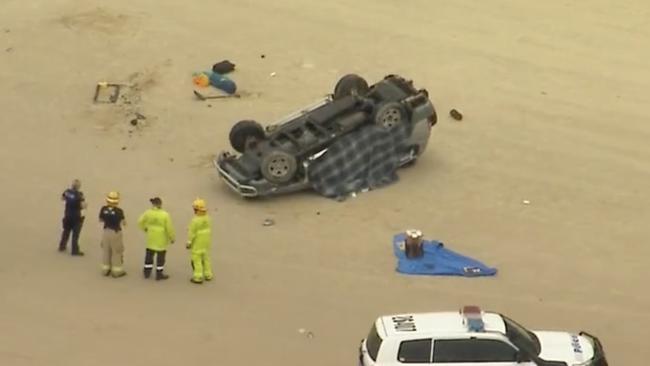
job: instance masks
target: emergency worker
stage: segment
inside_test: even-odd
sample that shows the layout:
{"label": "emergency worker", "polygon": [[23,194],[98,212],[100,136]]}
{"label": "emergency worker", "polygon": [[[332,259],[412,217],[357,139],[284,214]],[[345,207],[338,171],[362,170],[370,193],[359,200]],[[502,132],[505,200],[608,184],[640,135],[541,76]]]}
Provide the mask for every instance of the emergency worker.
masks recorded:
{"label": "emergency worker", "polygon": [[203,199],[197,198],[192,205],[194,212],[194,216],[189,224],[188,237],[186,248],[191,251],[191,262],[193,270],[193,275],[190,281],[196,284],[202,284],[204,280],[209,281],[213,278],[210,256],[211,242],[211,219],[207,213],[206,203]]}
{"label": "emergency worker", "polygon": [[122,229],[125,224],[125,218],[123,210],[118,206],[120,198],[119,193],[114,191],[107,194],[106,199],[106,205],[101,208],[99,214],[99,219],[103,226],[103,233],[101,243],[101,247],[103,252],[102,271],[105,276],[111,276],[115,278],[124,277],[126,273],[123,268],[123,256],[124,250]]}
{"label": "emergency worker", "polygon": [[139,227],[146,233],[147,241],[143,273],[145,278],[149,278],[152,272],[154,265],[154,256],[156,261],[156,280],[165,280],[170,277],[164,273],[164,268],[166,256],[166,252],[169,244],[173,244],[175,240],[175,233],[169,213],[162,209],[162,201],[160,197],[155,197],[150,200],[152,207],[143,213],[138,220]]}

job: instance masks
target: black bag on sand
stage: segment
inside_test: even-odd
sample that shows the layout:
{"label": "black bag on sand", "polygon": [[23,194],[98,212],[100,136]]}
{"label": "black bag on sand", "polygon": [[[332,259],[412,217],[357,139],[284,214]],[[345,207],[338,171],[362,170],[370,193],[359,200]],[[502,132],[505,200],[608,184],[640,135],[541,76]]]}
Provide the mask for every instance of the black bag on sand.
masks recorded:
{"label": "black bag on sand", "polygon": [[214,64],[212,68],[212,71],[218,74],[226,74],[231,72],[235,70],[235,64],[231,63],[229,60],[225,60]]}

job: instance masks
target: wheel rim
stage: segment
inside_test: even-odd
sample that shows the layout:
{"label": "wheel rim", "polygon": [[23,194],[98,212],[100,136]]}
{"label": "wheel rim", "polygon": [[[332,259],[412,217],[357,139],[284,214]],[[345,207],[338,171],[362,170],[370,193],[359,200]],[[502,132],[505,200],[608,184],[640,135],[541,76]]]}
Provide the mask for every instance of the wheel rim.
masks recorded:
{"label": "wheel rim", "polygon": [[268,166],[268,170],[271,175],[276,178],[282,178],[287,175],[290,171],[290,167],[291,163],[289,161],[286,157],[274,157],[270,162]]}
{"label": "wheel rim", "polygon": [[397,108],[390,108],[384,112],[381,119],[381,123],[383,127],[387,128],[391,128],[399,124],[400,123],[402,118],[400,110]]}

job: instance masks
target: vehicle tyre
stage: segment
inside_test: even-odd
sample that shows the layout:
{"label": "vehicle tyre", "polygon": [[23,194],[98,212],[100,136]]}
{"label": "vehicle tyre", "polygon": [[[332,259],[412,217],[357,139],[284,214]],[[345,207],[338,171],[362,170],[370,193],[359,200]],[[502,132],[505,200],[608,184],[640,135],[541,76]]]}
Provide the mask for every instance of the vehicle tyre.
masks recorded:
{"label": "vehicle tyre", "polygon": [[337,100],[350,95],[365,95],[369,91],[369,87],[367,81],[363,78],[355,74],[349,74],[342,77],[337,83],[334,89],[333,99]]}
{"label": "vehicle tyre", "polygon": [[229,138],[232,148],[238,152],[242,153],[246,150],[247,144],[251,139],[262,140],[266,137],[265,132],[263,127],[255,121],[251,120],[244,120],[236,123],[232,128],[229,135]]}
{"label": "vehicle tyre", "polygon": [[398,102],[390,102],[380,106],[376,111],[374,120],[376,124],[385,128],[390,129],[405,123],[407,118],[405,108]]}
{"label": "vehicle tyre", "polygon": [[271,183],[280,184],[290,182],[294,177],[297,170],[297,162],[294,156],[282,150],[274,150],[265,155],[261,162],[261,172],[263,177]]}

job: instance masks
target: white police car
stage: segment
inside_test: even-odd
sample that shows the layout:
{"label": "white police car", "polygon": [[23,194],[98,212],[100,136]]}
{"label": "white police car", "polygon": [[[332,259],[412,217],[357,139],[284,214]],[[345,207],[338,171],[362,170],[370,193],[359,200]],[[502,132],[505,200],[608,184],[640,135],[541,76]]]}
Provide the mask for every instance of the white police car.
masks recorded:
{"label": "white police car", "polygon": [[502,315],[494,312],[484,312],[476,306],[466,306],[458,312],[443,312],[384,316],[377,319],[367,338],[362,341],[359,352],[359,366],[418,365],[427,365],[468,366],[472,365],[493,366],[517,365],[526,366],[608,366],[602,346],[597,338],[584,332],[576,334],[563,332],[531,331]]}

